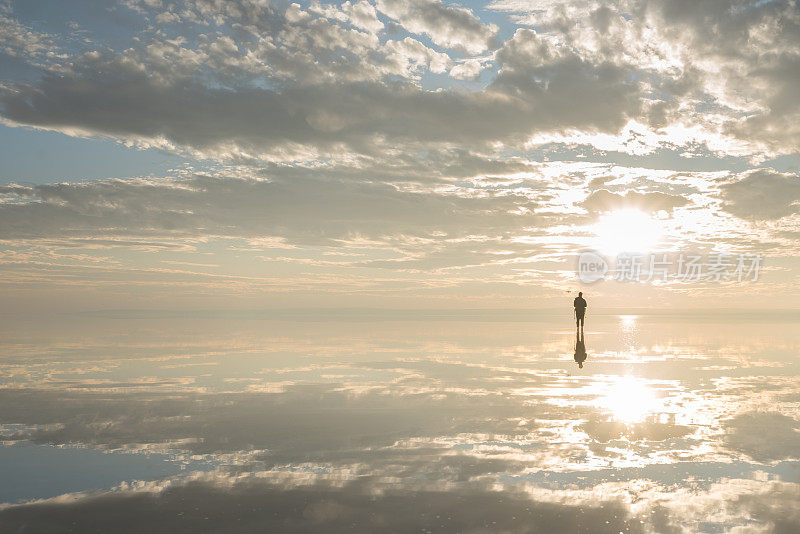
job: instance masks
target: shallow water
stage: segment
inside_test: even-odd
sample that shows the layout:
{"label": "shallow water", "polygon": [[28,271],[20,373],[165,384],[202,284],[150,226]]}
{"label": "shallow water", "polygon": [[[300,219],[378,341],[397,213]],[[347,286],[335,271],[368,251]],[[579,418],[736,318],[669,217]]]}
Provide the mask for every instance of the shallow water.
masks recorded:
{"label": "shallow water", "polygon": [[[569,532],[682,532],[800,531],[800,379],[796,317],[769,314],[606,313],[587,316],[582,369],[575,360],[577,336],[568,314],[537,312],[388,312],[347,310],[211,314],[116,313],[7,319],[0,328],[0,432],[5,440],[0,459],[4,476],[1,530],[71,524],[73,529],[181,531],[338,530]],[[55,494],[83,491],[66,499]]]}

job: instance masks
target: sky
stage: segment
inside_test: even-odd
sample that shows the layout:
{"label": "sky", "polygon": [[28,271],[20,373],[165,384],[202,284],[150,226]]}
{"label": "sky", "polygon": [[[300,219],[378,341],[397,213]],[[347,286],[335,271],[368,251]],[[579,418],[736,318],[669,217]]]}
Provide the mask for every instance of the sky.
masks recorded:
{"label": "sky", "polygon": [[[569,294],[583,289],[592,307],[680,307],[789,308],[798,297],[800,169],[800,15],[796,1],[498,1],[458,3],[433,0],[363,0],[328,3],[206,0],[39,1],[0,1],[0,297],[8,309],[50,309],[334,307],[431,308],[539,308],[571,305]],[[667,259],[677,272],[686,258],[701,258],[703,277],[654,276],[653,258]],[[588,250],[603,258],[609,276],[590,285],[580,278],[578,257]],[[637,253],[647,280],[620,276],[623,253]],[[750,267],[743,277],[734,270],[742,257]]]}

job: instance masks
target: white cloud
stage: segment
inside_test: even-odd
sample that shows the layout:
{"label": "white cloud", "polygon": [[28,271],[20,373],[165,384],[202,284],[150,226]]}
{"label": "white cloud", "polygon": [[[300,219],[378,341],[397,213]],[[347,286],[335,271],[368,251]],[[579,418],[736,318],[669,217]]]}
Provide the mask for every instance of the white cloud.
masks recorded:
{"label": "white cloud", "polygon": [[377,0],[377,6],[379,10],[397,21],[410,32],[427,36],[437,45],[448,48],[458,48],[472,54],[480,53],[493,46],[498,29],[496,25],[483,23],[468,9],[451,5],[445,5],[439,0]]}
{"label": "white cloud", "polygon": [[360,0],[353,2],[346,0],[341,7],[342,11],[347,14],[351,23],[356,26],[372,33],[376,33],[384,28],[384,24],[378,19],[377,12],[374,6],[365,0]]}
{"label": "white cloud", "polygon": [[458,63],[450,69],[450,76],[457,79],[470,80],[476,80],[486,68],[486,66],[479,59],[471,58]]}

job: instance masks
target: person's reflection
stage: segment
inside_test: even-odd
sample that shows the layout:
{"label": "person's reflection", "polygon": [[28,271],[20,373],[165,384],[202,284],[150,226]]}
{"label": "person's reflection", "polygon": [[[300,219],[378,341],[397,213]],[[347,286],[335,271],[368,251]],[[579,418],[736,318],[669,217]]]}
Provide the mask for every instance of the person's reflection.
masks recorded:
{"label": "person's reflection", "polygon": [[586,360],[587,356],[585,347],[583,330],[581,328],[576,334],[576,341],[574,357],[575,362],[578,363],[579,368],[583,368],[583,362]]}

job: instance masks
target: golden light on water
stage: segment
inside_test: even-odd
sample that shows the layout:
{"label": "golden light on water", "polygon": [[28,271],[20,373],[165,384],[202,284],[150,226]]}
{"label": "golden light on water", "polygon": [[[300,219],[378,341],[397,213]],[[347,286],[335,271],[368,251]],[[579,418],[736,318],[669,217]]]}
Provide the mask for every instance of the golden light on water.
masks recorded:
{"label": "golden light on water", "polygon": [[601,216],[598,222],[592,227],[592,231],[595,235],[595,246],[599,251],[609,254],[617,254],[623,252],[648,252],[659,242],[662,232],[660,226],[656,220],[649,215],[637,209],[623,209]]}

